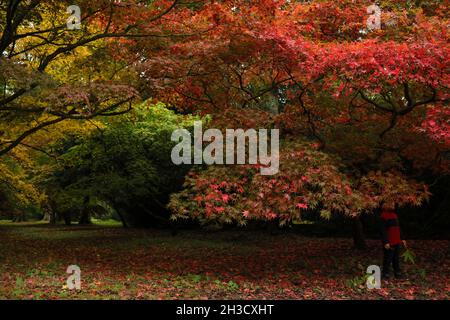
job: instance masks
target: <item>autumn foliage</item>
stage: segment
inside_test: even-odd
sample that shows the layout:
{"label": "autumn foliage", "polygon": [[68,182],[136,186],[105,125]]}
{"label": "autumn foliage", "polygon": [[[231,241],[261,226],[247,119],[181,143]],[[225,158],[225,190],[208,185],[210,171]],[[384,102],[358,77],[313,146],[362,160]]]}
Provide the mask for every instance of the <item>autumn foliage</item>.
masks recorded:
{"label": "autumn foliage", "polygon": [[[68,9],[74,1],[0,0],[0,255],[0,299],[108,298],[129,299],[206,298],[273,299],[430,298],[449,299],[449,276],[448,241],[434,238],[447,237],[450,224],[450,89],[449,0],[422,1],[368,0],[190,0],[77,0],[81,17]],[[279,171],[273,175],[261,175],[261,164],[223,165],[177,165],[170,156],[175,144],[172,133],[179,128],[191,134],[197,121],[206,129],[279,129]],[[411,281],[388,283],[380,290],[366,291],[366,265],[373,265],[380,248],[377,237],[379,213],[383,207],[396,210],[416,252],[418,264],[406,265]],[[67,291],[60,273],[69,260],[82,265],[85,291]],[[256,229],[266,229],[284,236],[275,238]],[[350,253],[352,233],[354,246],[368,250]],[[416,264],[408,250],[404,259]]]}
{"label": "autumn foliage", "polygon": [[[300,219],[304,210],[318,211],[326,219],[338,212],[352,218],[372,212],[384,202],[419,206],[431,195],[425,185],[436,176],[448,174],[449,162],[449,76],[448,15],[445,1],[402,3],[387,0],[379,2],[380,24],[376,30],[368,28],[370,2],[365,0],[313,1],[200,1],[194,3],[160,0],[145,3],[140,1],[81,1],[83,29],[71,32],[64,31],[64,17],[58,14],[66,3],[49,1],[2,5],[2,18],[9,22],[2,28],[0,68],[4,75],[5,94],[0,104],[3,117],[0,154],[17,160],[27,158],[32,167],[34,151],[52,153],[49,147],[61,140],[60,133],[80,134],[79,124],[89,133],[116,120],[133,109],[139,99],[162,102],[179,113],[191,113],[211,116],[210,126],[220,128],[276,128],[282,130],[281,173],[270,178],[259,176],[252,166],[196,168],[187,176],[184,190],[172,196],[170,207],[174,217],[207,219],[244,224],[249,219],[278,219],[283,225]],[[42,130],[50,130],[50,135],[40,134]]]}

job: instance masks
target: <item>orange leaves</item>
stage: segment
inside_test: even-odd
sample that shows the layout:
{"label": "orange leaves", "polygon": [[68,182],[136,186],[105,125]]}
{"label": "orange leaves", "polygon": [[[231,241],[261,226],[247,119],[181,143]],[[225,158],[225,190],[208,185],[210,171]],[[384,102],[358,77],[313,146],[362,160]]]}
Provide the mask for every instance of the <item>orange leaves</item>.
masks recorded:
{"label": "orange leaves", "polygon": [[[373,93],[388,91],[406,82],[418,83],[425,88],[430,86],[439,90],[447,86],[449,80],[445,73],[448,68],[448,48],[443,40],[442,32],[433,34],[434,27],[446,24],[414,11],[417,15],[415,30],[405,27],[406,22],[398,21],[396,28],[388,29],[386,19],[401,17],[406,8],[385,4],[382,9],[385,21],[379,34],[364,32],[367,15],[367,1],[339,0],[341,1],[299,2],[258,1],[248,2],[236,1],[214,2],[197,7],[188,14],[184,10],[178,11],[171,16],[170,24],[178,24],[180,17],[186,18],[185,27],[192,36],[181,38],[168,38],[159,46],[153,46],[154,40],[138,39],[139,45],[124,47],[143,59],[137,63],[139,70],[146,74],[146,84],[152,90],[156,89],[159,98],[176,103],[181,110],[210,112],[232,107],[264,106],[270,97],[270,86],[274,86],[273,92],[281,85],[301,84],[317,95],[324,93],[336,94],[335,98],[342,101],[359,90],[368,90]],[[337,81],[342,85],[335,93]],[[296,104],[295,100],[288,100],[286,104]],[[209,30],[207,24],[214,24]],[[343,82],[349,83],[343,88]]]}

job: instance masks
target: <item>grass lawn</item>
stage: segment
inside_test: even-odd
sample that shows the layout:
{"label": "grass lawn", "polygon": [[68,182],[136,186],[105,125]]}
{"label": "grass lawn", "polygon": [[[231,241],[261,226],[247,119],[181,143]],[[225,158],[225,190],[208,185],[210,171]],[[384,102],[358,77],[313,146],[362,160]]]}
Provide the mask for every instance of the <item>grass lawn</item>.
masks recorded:
{"label": "grass lawn", "polygon": [[[380,263],[381,253],[379,241],[369,240],[369,250],[363,252],[352,250],[352,239],[310,238],[291,233],[273,236],[263,232],[224,231],[218,232],[183,231],[173,237],[169,230],[125,229],[111,222],[86,227],[74,226],[52,226],[41,223],[18,223],[0,222],[0,299],[450,299],[450,241],[410,241],[409,245],[417,255],[416,264],[403,264],[409,280],[383,282],[381,289],[368,290],[364,284],[366,266]],[[73,263],[81,267],[81,291],[69,290],[66,286],[66,268]]]}

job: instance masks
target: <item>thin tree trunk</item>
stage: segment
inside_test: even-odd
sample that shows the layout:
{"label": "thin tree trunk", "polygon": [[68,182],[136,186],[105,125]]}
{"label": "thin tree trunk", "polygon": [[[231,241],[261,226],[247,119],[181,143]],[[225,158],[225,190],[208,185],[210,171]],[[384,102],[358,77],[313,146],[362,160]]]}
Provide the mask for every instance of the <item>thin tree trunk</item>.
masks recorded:
{"label": "thin tree trunk", "polygon": [[70,224],[71,226],[71,213],[72,212],[68,211],[63,213],[63,217],[65,224],[69,226]]}
{"label": "thin tree trunk", "polygon": [[42,219],[44,221],[48,221],[50,225],[51,224],[56,224],[57,219],[55,209],[54,211],[54,207],[52,204],[51,199],[42,206],[42,209],[44,213],[44,215]]}
{"label": "thin tree trunk", "polygon": [[91,220],[90,213],[88,208],[83,208],[81,211],[80,219],[78,224],[83,225],[88,225],[92,223]]}
{"label": "thin tree trunk", "polygon": [[57,221],[57,219],[56,212],[53,210],[51,210],[50,214],[50,218],[49,223],[53,225],[55,225]]}
{"label": "thin tree trunk", "polygon": [[89,206],[90,197],[85,195],[83,203],[83,207],[81,209],[79,223],[81,225],[87,225],[91,224],[91,220]]}
{"label": "thin tree trunk", "polygon": [[272,235],[279,235],[280,233],[279,223],[278,219],[274,220],[271,220],[267,222],[267,229],[271,236]]}
{"label": "thin tree trunk", "polygon": [[367,245],[364,233],[363,226],[362,222],[360,217],[357,217],[353,219],[353,236],[354,244],[355,248],[360,249],[362,250],[367,249]]}
{"label": "thin tree trunk", "polygon": [[118,215],[121,221],[124,228],[128,228],[128,225],[124,217],[121,212],[121,209],[117,207],[115,208],[116,212]]}
{"label": "thin tree trunk", "polygon": [[49,222],[50,220],[50,215],[48,211],[44,210],[44,213],[42,218],[41,221],[44,221]]}
{"label": "thin tree trunk", "polygon": [[20,211],[17,211],[14,213],[13,220],[11,221],[16,222],[22,222],[26,220],[25,217],[25,213]]}

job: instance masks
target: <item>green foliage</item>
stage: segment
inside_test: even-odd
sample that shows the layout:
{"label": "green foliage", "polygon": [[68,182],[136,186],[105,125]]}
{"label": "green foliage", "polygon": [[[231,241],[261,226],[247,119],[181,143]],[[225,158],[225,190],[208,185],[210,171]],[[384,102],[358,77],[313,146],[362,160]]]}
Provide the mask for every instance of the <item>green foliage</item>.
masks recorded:
{"label": "green foliage", "polygon": [[359,290],[357,289],[362,289],[366,288],[366,284],[368,279],[370,276],[369,274],[363,274],[365,275],[355,277],[347,280],[347,286],[352,289]]}
{"label": "green foliage", "polygon": [[239,285],[235,282],[230,280],[227,284],[227,288],[231,291],[235,291],[239,289]]}
{"label": "green foliage", "polygon": [[[180,116],[165,108],[162,104],[152,105],[145,103],[137,107],[134,113],[126,116],[120,121],[114,122],[79,141],[72,141],[73,146],[62,151],[60,164],[53,173],[52,183],[56,183],[56,190],[61,189],[54,197],[64,211],[83,206],[83,199],[87,196],[96,198],[110,204],[128,225],[147,225],[155,221],[164,221],[160,219],[165,213],[165,206],[168,200],[168,195],[173,191],[178,190],[189,167],[173,165],[170,157],[172,148],[176,142],[171,142],[171,135],[174,130],[180,128],[193,128],[193,121],[198,118],[187,116]],[[62,143],[67,145],[67,140]]]}
{"label": "green foliage", "polygon": [[27,215],[33,216],[37,213],[36,207],[45,199],[45,195],[33,184],[30,177],[27,172],[18,160],[4,157],[0,163],[0,217],[12,219],[19,221],[24,220]]}
{"label": "green foliage", "polygon": [[416,255],[411,249],[407,248],[402,255],[402,257],[405,263],[410,263],[415,264],[416,262]]}

